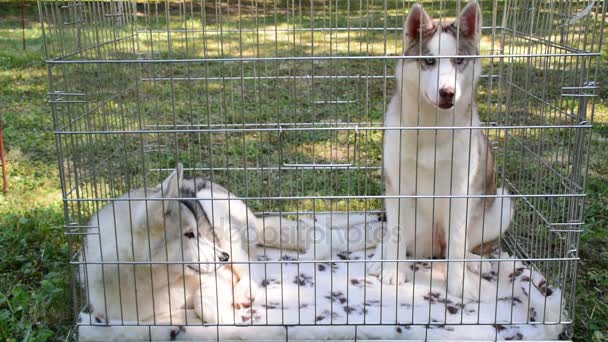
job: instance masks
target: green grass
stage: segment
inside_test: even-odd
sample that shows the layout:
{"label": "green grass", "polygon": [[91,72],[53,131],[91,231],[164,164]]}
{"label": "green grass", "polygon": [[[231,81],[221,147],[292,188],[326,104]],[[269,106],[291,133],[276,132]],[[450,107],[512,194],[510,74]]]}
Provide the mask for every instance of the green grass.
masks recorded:
{"label": "green grass", "polygon": [[[68,243],[63,231],[64,216],[55,151],[55,138],[52,132],[53,122],[47,102],[47,72],[42,51],[42,32],[30,3],[26,9],[26,50],[22,49],[19,11],[13,2],[0,1],[0,102],[8,156],[9,194],[0,194],[0,340],[63,340],[69,333],[72,308]],[[222,166],[267,166],[282,163],[353,163],[359,165],[380,165],[381,135],[376,132],[310,134],[299,133],[222,134],[181,134],[178,139],[152,138],[146,142],[160,143],[170,147],[166,153],[160,151],[153,160],[123,153],[118,147],[126,145],[122,137],[95,137],[93,142],[76,137],[83,145],[70,151],[69,158],[82,157],[87,165],[103,165],[103,171],[114,176],[141,173],[140,162],[144,160],[166,166],[173,164],[176,159],[173,149],[181,149],[180,158],[197,167],[209,166],[209,162],[200,158],[201,153],[211,157]],[[172,108],[169,86],[149,84],[143,87],[140,111],[145,119],[154,117],[171,123],[173,110],[179,122],[189,122],[191,111],[206,113],[211,122],[239,124],[254,121],[313,122],[336,120],[366,122],[380,120],[384,111],[380,100],[361,110],[361,105],[327,106],[311,105],[314,101],[342,97],[349,99],[363,98],[366,94],[377,99],[393,87],[378,81],[357,89],[354,81],[319,82],[313,91],[307,91],[309,84],[289,81],[258,82],[256,89],[243,91],[239,83],[177,84],[175,90],[177,106]],[[608,141],[608,87],[603,86],[596,108],[587,182],[588,197],[584,230],[581,237],[574,338],[579,341],[600,341],[608,338]],[[342,194],[379,194],[382,190],[378,174],[349,171],[350,181],[340,172],[279,172],[217,172],[216,179],[244,196],[290,195],[314,192],[319,195]],[[56,70],[83,81],[79,86],[90,93],[92,103],[118,93],[134,80],[127,66],[92,66]],[[355,62],[292,65],[278,62],[270,65],[244,65],[242,70],[249,75],[291,75],[292,70],[305,75],[315,68],[315,74],[364,74],[369,70],[392,73],[393,62]],[[102,114],[85,126],[74,125],[72,129],[95,128],[123,129],[138,127],[138,121],[124,121],[118,113],[135,111],[128,93],[106,104]],[[542,65],[532,65],[538,74],[527,75],[527,61],[521,58],[513,63],[516,84],[525,84],[528,77],[546,77],[543,82],[530,84],[536,93],[555,94],[563,72],[557,70],[558,61],[553,61],[545,73]],[[557,131],[543,137],[533,130],[513,133],[532,146],[543,140],[546,144],[542,157],[552,162],[560,172],[568,172],[567,166],[559,163],[569,132]],[[296,202],[250,202],[257,210],[291,210],[296,208],[335,209],[377,208],[379,203],[370,201],[318,201],[305,203]],[[543,179],[548,187],[560,180],[544,173],[519,154],[498,155],[499,159],[513,162],[516,167],[506,170],[507,176],[525,188],[525,181]],[[241,66],[210,64],[208,68],[193,65],[191,69],[148,66],[139,70],[143,76],[157,74],[239,75]],[[511,124],[559,122],[559,117],[541,115],[534,103],[516,101],[525,97],[515,91],[513,111],[508,112]],[[99,179],[94,190],[91,184],[83,185],[84,194],[97,190],[103,195],[115,195],[140,179],[115,178],[125,182],[114,185],[114,191],[105,191],[111,185]],[[279,45],[276,54],[309,53],[307,48],[292,43]],[[383,35],[371,34],[353,42],[366,42],[374,49],[382,49]],[[608,81],[608,48],[604,48],[599,81],[605,85]],[[192,56],[194,49],[186,49],[179,37],[174,37],[175,54],[181,57]],[[506,109],[484,101],[479,109],[488,116]],[[314,38],[321,54],[327,46],[318,41],[322,36],[302,35],[299,42],[304,43]],[[124,77],[111,82],[112,87],[104,87],[109,72],[124,71]],[[481,96],[497,95],[498,91],[484,82],[480,90]],[[341,53],[358,53],[360,45],[343,43]],[[104,161],[102,152],[115,147],[117,160]],[[396,8],[389,18],[389,24],[400,25],[400,12]],[[357,139],[357,151],[335,146]],[[389,50],[398,48],[398,36],[389,36]],[[236,20],[225,22],[226,28],[238,28]],[[524,228],[527,213],[522,209],[519,218]],[[227,47],[228,54],[239,46],[233,42]],[[539,198],[537,204],[541,209],[549,203]],[[210,41],[210,52],[217,47],[217,42]],[[251,45],[250,37],[244,36],[244,43]],[[524,148],[520,146],[510,152],[516,154]],[[210,94],[209,100],[195,94]],[[562,103],[571,109],[577,104]],[[495,139],[502,142],[504,137],[494,135]],[[252,25],[250,17],[243,24]],[[187,21],[194,28],[197,21]],[[126,162],[124,156],[135,156]],[[256,53],[246,46],[247,53]]]}
{"label": "green grass", "polygon": [[52,130],[52,122],[45,96],[47,89],[46,69],[43,56],[40,26],[31,21],[31,7],[27,9],[26,50],[22,50],[21,30],[16,29],[20,23],[14,6],[0,3],[0,111],[3,120],[8,162],[9,194],[0,194],[0,341],[37,341],[60,340],[66,335],[69,328],[71,302],[70,273],[66,263],[69,257],[67,240],[63,233],[63,214]]}

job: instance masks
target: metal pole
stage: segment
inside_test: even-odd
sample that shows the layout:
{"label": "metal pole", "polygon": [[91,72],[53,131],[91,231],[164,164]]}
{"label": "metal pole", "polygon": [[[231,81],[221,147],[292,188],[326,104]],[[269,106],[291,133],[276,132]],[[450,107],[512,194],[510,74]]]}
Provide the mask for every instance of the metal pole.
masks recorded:
{"label": "metal pole", "polygon": [[0,161],[2,173],[3,183],[3,193],[5,193],[6,194],[8,189],[7,182],[6,160],[5,153],[3,137],[2,112],[1,114],[0,112]]}
{"label": "metal pole", "polygon": [[21,19],[22,29],[22,40],[23,50],[26,50],[25,28],[25,24],[24,9],[25,5],[24,0],[22,0],[20,4]]}

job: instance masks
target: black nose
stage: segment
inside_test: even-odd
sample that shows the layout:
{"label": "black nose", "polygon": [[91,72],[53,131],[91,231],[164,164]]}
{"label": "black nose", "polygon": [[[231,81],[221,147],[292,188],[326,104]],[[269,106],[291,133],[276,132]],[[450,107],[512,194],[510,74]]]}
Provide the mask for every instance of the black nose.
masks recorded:
{"label": "black nose", "polygon": [[228,253],[224,252],[223,251],[219,257],[219,260],[222,262],[226,262],[230,259],[230,255]]}
{"label": "black nose", "polygon": [[440,97],[445,100],[453,100],[455,96],[455,89],[452,87],[450,87],[440,88],[439,93]]}

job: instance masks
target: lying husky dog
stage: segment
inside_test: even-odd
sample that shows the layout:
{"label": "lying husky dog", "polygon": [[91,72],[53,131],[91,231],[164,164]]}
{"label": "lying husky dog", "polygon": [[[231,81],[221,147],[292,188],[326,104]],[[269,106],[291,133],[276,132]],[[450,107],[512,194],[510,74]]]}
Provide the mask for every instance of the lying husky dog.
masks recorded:
{"label": "lying husky dog", "polygon": [[[249,302],[255,294],[256,284],[249,275],[254,273],[245,268],[245,264],[232,264],[233,276],[227,276],[222,264],[231,261],[248,261],[255,251],[256,218],[241,201],[215,201],[213,211],[205,207],[211,205],[211,201],[179,200],[179,198],[215,197],[220,198],[237,198],[224,188],[200,178],[184,178],[181,165],[156,188],[134,190],[113,201],[94,215],[89,222],[92,227],[99,227],[99,235],[89,234],[83,247],[81,277],[92,310],[97,320],[118,320],[134,322],[155,322],[169,316],[170,322],[181,323],[186,309],[194,309],[201,319],[210,322],[217,322],[224,311],[231,313],[230,303],[239,304]],[[233,292],[231,284],[223,284],[234,278],[236,284]],[[227,287],[231,290],[218,296],[217,291],[226,291]],[[207,291],[209,286],[218,287],[213,291]],[[230,214],[226,209],[228,202],[231,207]]]}
{"label": "lying husky dog", "polygon": [[181,166],[181,164],[156,188],[134,190],[105,206],[90,219],[90,226],[99,228],[99,234],[88,234],[81,256],[81,279],[94,319],[98,321],[160,322],[183,323],[187,309],[193,309],[198,317],[207,322],[223,322],[233,317],[233,307],[248,307],[255,297],[263,274],[263,264],[246,264],[255,259],[256,243],[300,250],[302,243],[288,237],[298,236],[297,227],[280,227],[277,220],[269,219],[262,225],[245,204],[226,189],[203,178],[185,178]]}
{"label": "lying husky dog", "polygon": [[[492,151],[488,140],[480,129],[459,129],[393,130],[387,129],[384,138],[384,159],[386,195],[390,196],[401,195],[423,196],[419,198],[386,198],[387,232],[382,243],[377,246],[374,261],[368,265],[368,273],[381,276],[383,283],[400,284],[411,279],[412,271],[407,263],[381,262],[377,260],[403,260],[409,256],[460,259],[477,257],[469,251],[483,242],[497,239],[510,224],[511,216],[510,198],[480,198],[479,195],[509,194],[505,189],[496,189]],[[481,72],[480,58],[460,58],[456,56],[478,55],[481,32],[481,12],[477,1],[470,1],[455,21],[448,23],[434,22],[419,4],[413,6],[404,24],[404,55],[424,58],[404,59],[398,63],[396,72],[397,88],[385,115],[385,127],[480,127],[480,121],[474,99],[476,86]],[[475,297],[478,279],[466,272],[464,262],[450,261],[448,267],[448,292],[457,296]],[[471,268],[489,267],[489,264],[467,263]],[[452,57],[437,58],[441,55]]]}

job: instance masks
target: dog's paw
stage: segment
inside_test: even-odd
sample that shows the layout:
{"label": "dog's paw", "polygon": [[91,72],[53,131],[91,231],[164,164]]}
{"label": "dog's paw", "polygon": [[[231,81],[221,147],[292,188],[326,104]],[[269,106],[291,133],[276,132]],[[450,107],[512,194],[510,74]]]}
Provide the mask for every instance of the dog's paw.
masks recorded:
{"label": "dog's paw", "polygon": [[469,301],[476,302],[482,300],[483,294],[489,295],[488,291],[482,291],[483,286],[484,288],[484,283],[481,278],[481,274],[475,274],[471,272],[465,272],[465,278],[464,285],[463,298],[465,301]]}
{"label": "dog's paw", "polygon": [[225,322],[227,317],[231,318],[234,314],[233,308],[229,304],[225,303],[225,298],[222,296],[218,296],[217,298],[209,297],[203,297],[202,300],[194,300],[193,304],[195,313],[203,322],[213,324],[221,323]]}
{"label": "dog's paw", "polygon": [[448,293],[455,297],[462,298],[466,302],[475,302],[480,300],[481,292],[480,286],[484,285],[480,283],[480,275],[473,273],[469,271],[465,267],[464,273],[459,276],[456,275],[457,272],[453,272],[454,276],[448,275]]}
{"label": "dog's paw", "polygon": [[[463,285],[463,281],[462,277],[457,277],[450,274],[448,277],[447,286],[449,295],[459,298],[463,298],[468,297],[468,294],[464,296],[463,290],[464,286]],[[465,298],[468,299],[470,298]]]}
{"label": "dog's paw", "polygon": [[257,295],[259,291],[258,285],[250,279],[243,279],[238,282],[234,288],[234,299],[232,304],[234,308],[238,309],[245,308],[249,308],[255,300]]}
{"label": "dog's paw", "polygon": [[373,275],[379,276],[379,278],[383,283],[393,285],[400,285],[405,283],[409,281],[413,278],[413,271],[410,267],[411,263],[407,262],[401,262],[397,264],[396,262],[374,262],[368,265],[368,274]]}
{"label": "dog's paw", "polygon": [[183,326],[177,326],[179,327],[172,328],[170,331],[170,341],[175,341],[179,335],[186,332],[186,328]]}
{"label": "dog's paw", "polygon": [[[477,274],[481,274],[488,273],[492,271],[492,266],[491,262],[487,261],[478,262],[476,261],[469,261],[471,262],[467,262],[467,266],[468,270],[472,272]],[[478,259],[481,257],[474,255],[468,258],[473,258]]]}
{"label": "dog's paw", "polygon": [[234,308],[228,305],[224,305],[220,302],[219,304],[211,303],[207,305],[201,311],[200,306],[195,305],[195,310],[197,315],[203,322],[211,324],[234,324],[236,319],[238,323],[238,317],[237,313]]}

